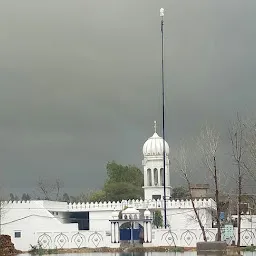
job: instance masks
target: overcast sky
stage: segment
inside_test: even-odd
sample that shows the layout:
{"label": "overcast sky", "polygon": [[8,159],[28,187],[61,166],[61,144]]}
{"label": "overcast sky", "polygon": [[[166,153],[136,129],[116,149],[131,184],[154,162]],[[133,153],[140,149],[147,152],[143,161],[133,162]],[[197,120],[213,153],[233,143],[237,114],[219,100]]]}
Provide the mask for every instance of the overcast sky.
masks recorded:
{"label": "overcast sky", "polygon": [[[209,0],[205,1],[193,0],[139,0],[71,0],[18,1],[0,0],[0,183],[4,184],[6,191],[24,192],[33,190],[38,177],[49,178],[61,178],[64,182],[65,190],[74,194],[84,191],[88,188],[100,188],[104,181],[106,173],[105,168],[107,161],[115,160],[123,164],[134,164],[141,168],[143,142],[153,134],[153,120],[161,121],[161,42],[159,8],[165,7],[165,57],[166,91],[166,137],[171,148],[174,152],[181,138],[188,139],[198,134],[202,124],[207,120],[214,124],[222,135],[226,135],[228,122],[233,119],[236,112],[251,113],[256,110],[256,69],[256,0]],[[172,186],[176,186],[180,180],[177,174],[171,174]],[[222,158],[223,168],[228,166]],[[201,174],[195,173],[198,179]]]}

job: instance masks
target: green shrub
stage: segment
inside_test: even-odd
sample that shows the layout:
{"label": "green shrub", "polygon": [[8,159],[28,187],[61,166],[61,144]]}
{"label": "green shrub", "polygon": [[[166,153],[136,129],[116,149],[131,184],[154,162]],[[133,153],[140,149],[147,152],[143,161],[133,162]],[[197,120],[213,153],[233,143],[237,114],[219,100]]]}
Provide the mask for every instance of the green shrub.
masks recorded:
{"label": "green shrub", "polygon": [[157,227],[157,228],[161,227],[159,228],[163,227],[163,217],[161,211],[162,210],[157,210],[154,212],[153,221],[153,225]]}
{"label": "green shrub", "polygon": [[30,254],[35,255],[42,255],[49,254],[47,255],[52,254],[58,254],[58,250],[57,248],[53,249],[46,249],[42,248],[42,246],[39,242],[38,244],[34,246],[33,245],[29,245],[31,246],[31,250],[29,252]]}
{"label": "green shrub", "polygon": [[242,247],[242,251],[248,251],[252,252],[256,250],[256,246],[248,246],[243,248]]}

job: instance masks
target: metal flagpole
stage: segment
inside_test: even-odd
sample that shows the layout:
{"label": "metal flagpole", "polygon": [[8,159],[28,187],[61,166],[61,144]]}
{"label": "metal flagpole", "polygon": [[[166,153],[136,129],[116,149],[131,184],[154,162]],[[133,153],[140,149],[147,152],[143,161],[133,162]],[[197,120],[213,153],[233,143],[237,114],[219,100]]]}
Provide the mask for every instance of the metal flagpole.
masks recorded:
{"label": "metal flagpole", "polygon": [[161,42],[162,58],[162,128],[163,148],[163,170],[164,178],[163,176],[164,190],[164,224],[165,230],[167,227],[167,219],[166,200],[166,161],[165,142],[165,95],[164,76],[164,9],[162,8],[160,9],[161,25],[161,32],[162,38]]}

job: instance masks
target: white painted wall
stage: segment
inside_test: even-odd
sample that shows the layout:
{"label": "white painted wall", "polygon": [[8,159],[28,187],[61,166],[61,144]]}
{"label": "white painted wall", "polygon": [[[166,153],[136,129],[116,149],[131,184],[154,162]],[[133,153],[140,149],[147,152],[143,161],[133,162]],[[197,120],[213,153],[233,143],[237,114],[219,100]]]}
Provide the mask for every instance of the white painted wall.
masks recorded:
{"label": "white painted wall", "polygon": [[[154,195],[160,195],[162,199],[164,195],[163,189],[165,188],[162,186],[146,186],[142,187],[144,188],[144,197],[148,199],[152,199]],[[171,187],[166,187],[166,197],[169,198],[170,198],[171,194]]]}
{"label": "white painted wall", "polygon": [[[252,228],[256,228],[256,215],[241,215],[241,226],[242,228],[246,228],[250,229]],[[239,217],[237,215],[233,215],[232,218],[234,219]]]}
{"label": "white painted wall", "polygon": [[[156,229],[152,231],[152,243],[146,244],[143,245],[146,247],[157,246],[161,245],[162,246],[171,246],[192,247],[196,247],[196,243],[202,241],[203,241],[203,239],[201,229],[173,229],[169,230],[161,229]],[[208,241],[215,241],[215,238],[217,231],[216,227],[215,229],[206,229],[206,234]]]}
{"label": "white painted wall", "polygon": [[49,231],[51,232],[36,232],[35,235],[36,240],[40,240],[44,249],[65,248],[77,248],[86,247],[90,248],[103,247],[110,247],[111,242],[111,238],[110,236],[106,236],[106,233],[101,231],[95,232],[90,231],[70,232],[68,231],[60,233],[61,232],[55,232]]}
{"label": "white painted wall", "polygon": [[[2,211],[6,214],[1,218],[2,228],[2,233],[10,235],[14,244],[17,249],[24,251],[31,249],[29,245],[36,245],[38,240],[39,235],[45,234],[50,234],[51,240],[51,246],[56,246],[56,240],[61,233],[66,234],[68,242],[65,244],[65,248],[73,248],[69,246],[74,246],[73,236],[79,232],[83,234],[87,240],[85,242],[90,246],[95,247],[94,242],[88,239],[92,239],[92,234],[101,233],[101,243],[113,248],[113,245],[109,244],[110,238],[108,235],[111,229],[110,219],[112,219],[112,212],[115,210],[120,210],[127,206],[132,206],[140,210],[142,219],[144,210],[148,208],[152,212],[157,209],[163,210],[163,201],[160,200],[156,201],[130,200],[130,201],[88,204],[90,203],[74,204],[68,204],[60,202],[37,201],[19,202],[14,202],[6,203]],[[190,201],[168,201],[167,206],[167,215],[172,230],[193,229],[197,229],[197,223],[188,220],[188,215],[193,213],[192,205]],[[90,231],[79,231],[76,223],[73,224],[67,223],[67,217],[70,212],[79,212],[82,211],[89,211],[90,227]],[[214,207],[214,201],[210,200],[199,200],[195,201],[196,206],[203,212]],[[16,230],[22,233],[20,238],[15,238],[14,234]],[[204,222],[207,227],[211,227],[211,219],[207,223]]]}
{"label": "white painted wall", "polygon": [[112,214],[113,210],[108,210],[102,211],[97,210],[93,211],[90,211],[89,215],[90,223],[89,222],[90,231],[100,231],[98,230],[110,232],[111,230],[111,224],[109,220],[112,219]]}
{"label": "white painted wall", "polygon": [[[193,209],[167,209],[167,223],[170,224],[171,228],[174,229],[184,229],[188,228],[192,229],[196,229],[200,228]],[[209,214],[207,209],[202,209],[200,210],[199,211],[199,215],[201,220],[203,224],[206,228],[212,228],[212,216],[210,215]],[[161,210],[163,218],[164,218],[164,210]]]}
{"label": "white painted wall", "polygon": [[[5,234],[10,235],[14,244],[17,249],[24,251],[31,249],[29,244],[36,245],[37,241],[35,235],[36,232],[56,231],[60,232],[67,231],[78,231],[78,226],[76,223],[72,224],[63,224],[56,218],[47,210],[43,206],[43,201],[32,201],[28,202],[19,202],[9,203],[4,206],[3,210],[4,214],[1,219],[2,227],[2,233]],[[15,231],[21,232],[21,238],[16,238],[14,237]]]}

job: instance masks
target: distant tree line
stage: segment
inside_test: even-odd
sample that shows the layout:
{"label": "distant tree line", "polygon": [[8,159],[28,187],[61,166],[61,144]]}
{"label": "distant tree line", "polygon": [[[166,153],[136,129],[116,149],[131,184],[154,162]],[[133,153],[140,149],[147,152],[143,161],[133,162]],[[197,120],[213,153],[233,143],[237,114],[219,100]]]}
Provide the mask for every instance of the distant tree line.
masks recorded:
{"label": "distant tree line", "polygon": [[107,163],[106,167],[107,177],[102,188],[98,190],[94,191],[86,191],[82,193],[77,196],[70,195],[66,192],[63,193],[63,183],[58,179],[54,181],[40,178],[37,182],[35,192],[31,195],[25,193],[20,197],[15,194],[11,193],[8,199],[12,201],[22,200],[26,201],[31,199],[38,200],[55,200],[67,202],[91,202],[118,201],[132,199],[143,199],[143,190],[142,188],[144,179],[143,174],[140,169],[133,165],[124,165],[118,164],[114,161]]}

